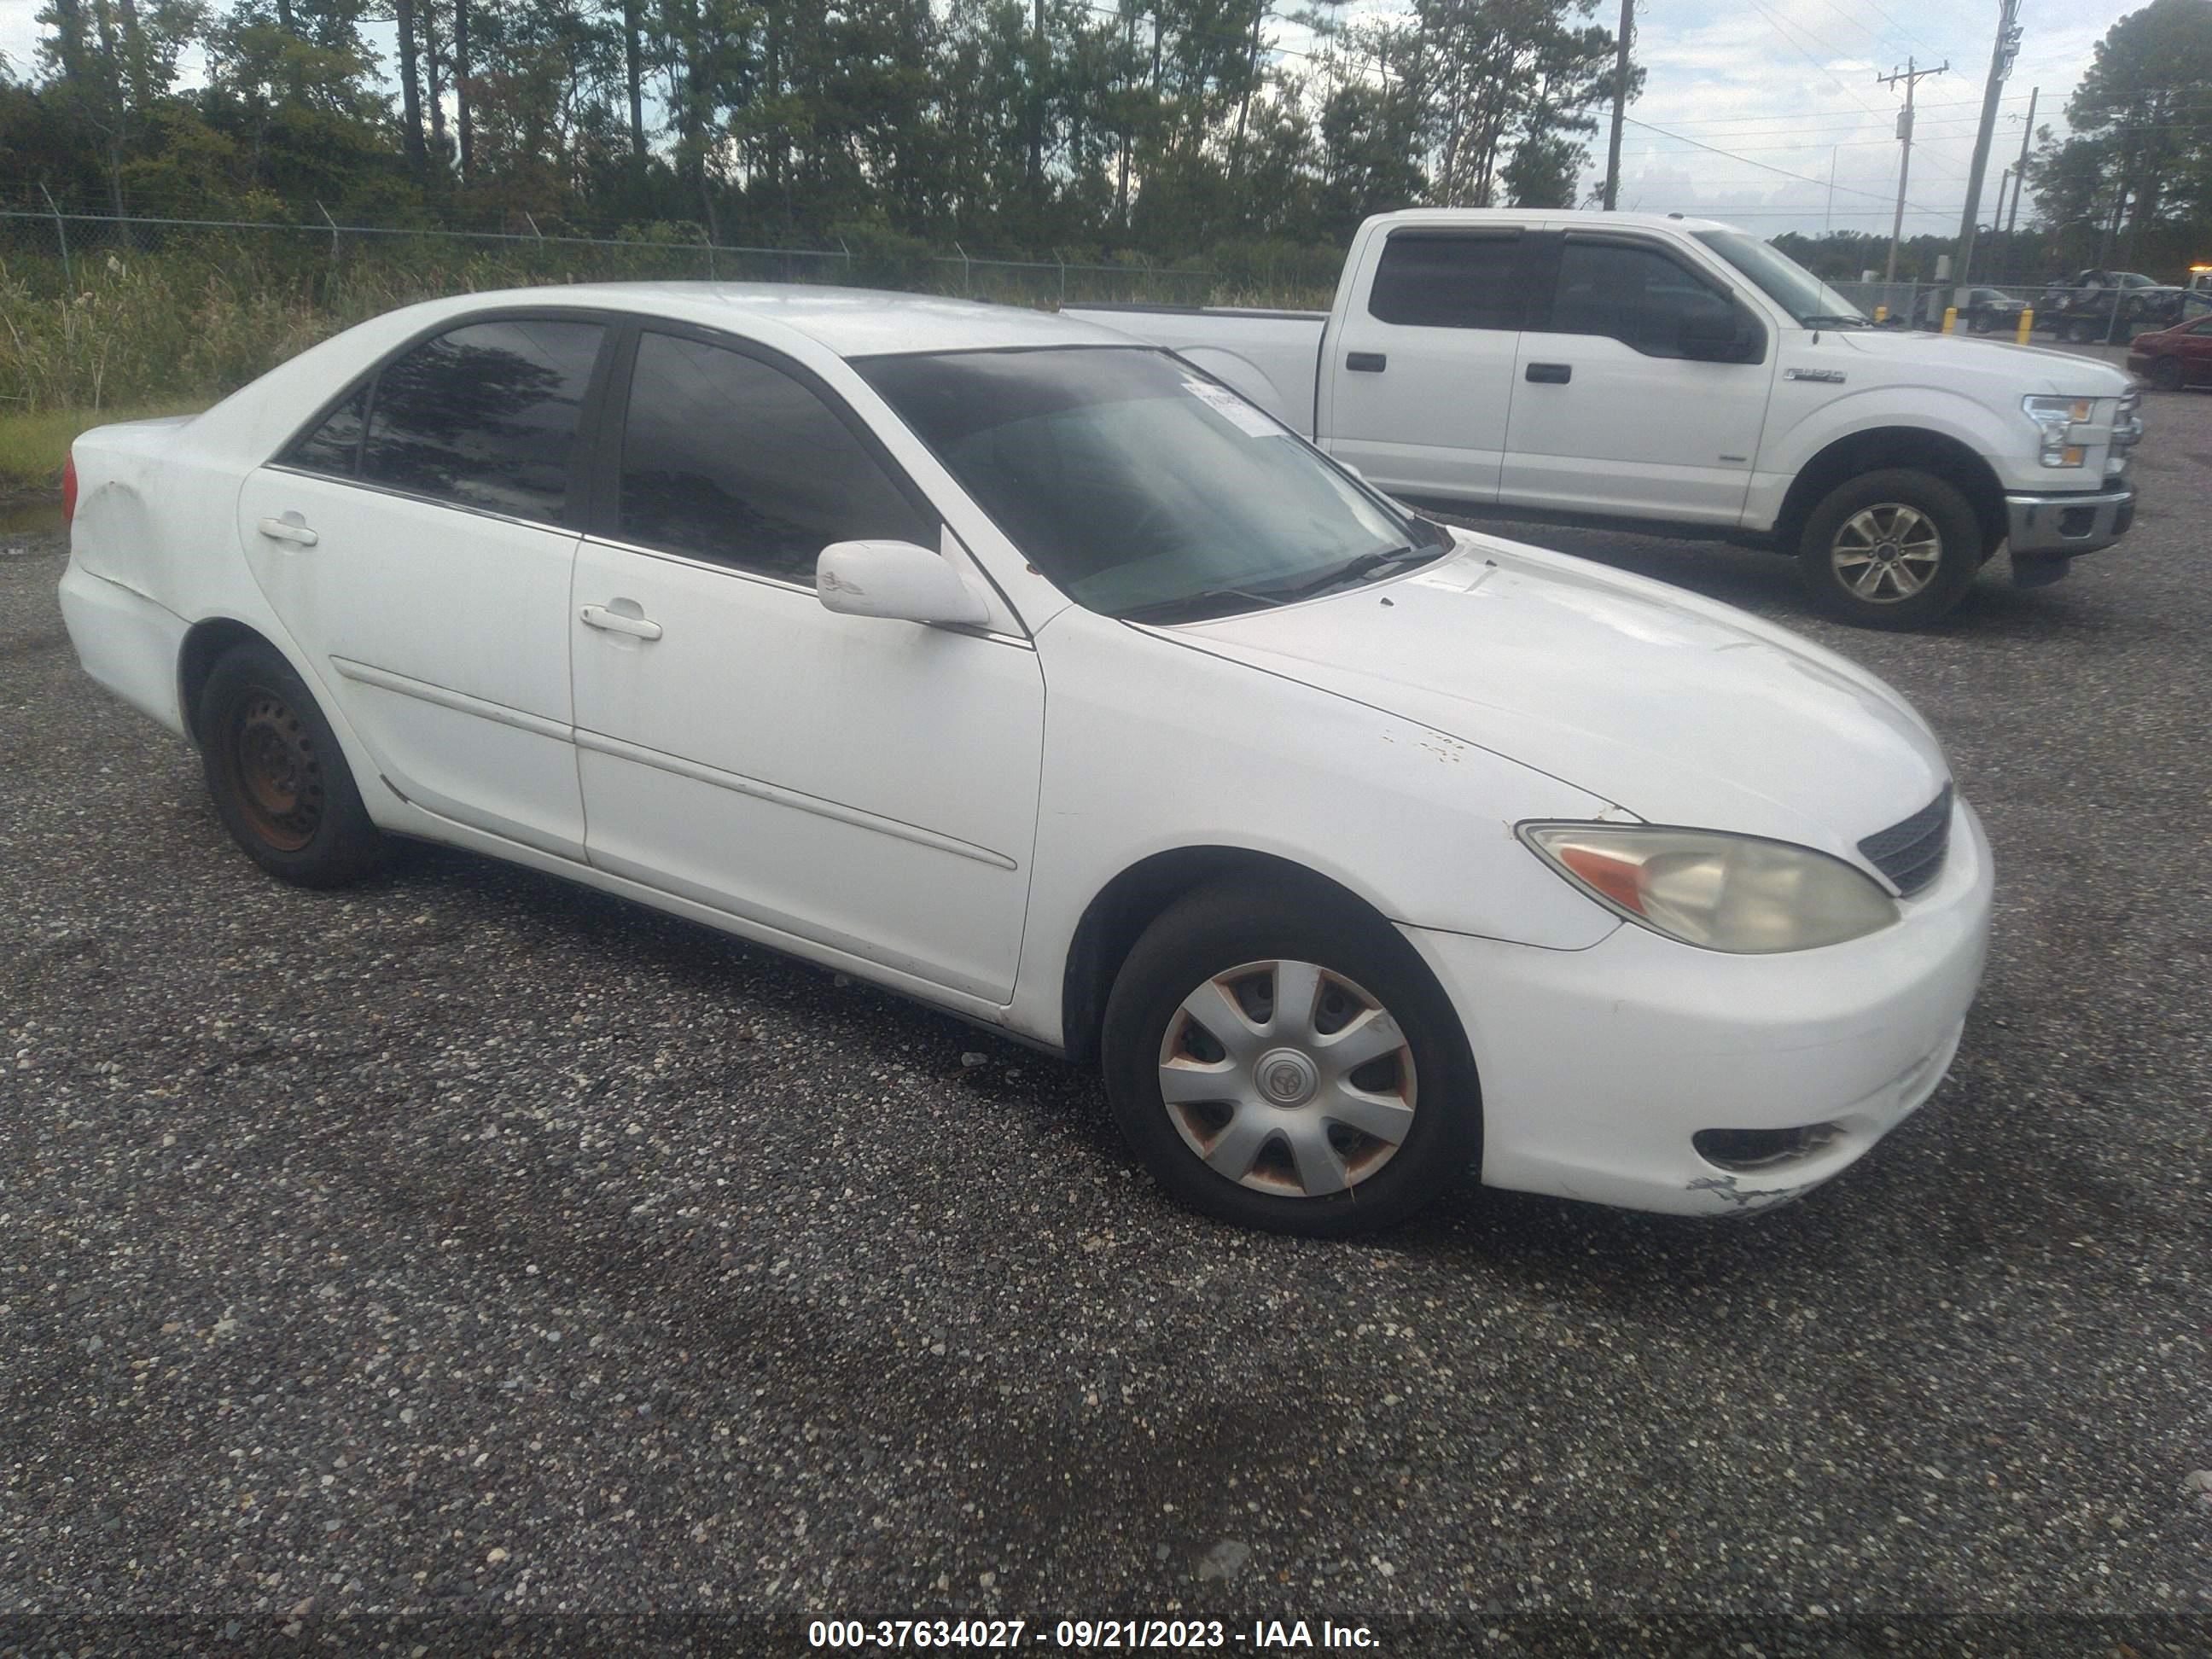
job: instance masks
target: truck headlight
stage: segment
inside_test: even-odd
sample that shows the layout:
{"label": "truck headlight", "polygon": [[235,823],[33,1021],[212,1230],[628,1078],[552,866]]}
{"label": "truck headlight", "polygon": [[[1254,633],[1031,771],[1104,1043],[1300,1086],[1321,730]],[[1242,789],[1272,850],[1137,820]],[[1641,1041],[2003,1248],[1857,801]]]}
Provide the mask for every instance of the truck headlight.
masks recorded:
{"label": "truck headlight", "polygon": [[1524,843],[1595,901],[1636,923],[1682,943],[1728,953],[1773,953],[1833,945],[1870,933],[1899,920],[1896,901],[1865,872],[1831,855],[1793,844],[1711,830],[1578,823],[1531,823],[1517,827]]}
{"label": "truck headlight", "polygon": [[2078,467],[2084,464],[2092,434],[2075,428],[2086,426],[2094,415],[2094,398],[2031,395],[2022,398],[2023,411],[2041,434],[2039,458],[2044,466],[2056,468]]}

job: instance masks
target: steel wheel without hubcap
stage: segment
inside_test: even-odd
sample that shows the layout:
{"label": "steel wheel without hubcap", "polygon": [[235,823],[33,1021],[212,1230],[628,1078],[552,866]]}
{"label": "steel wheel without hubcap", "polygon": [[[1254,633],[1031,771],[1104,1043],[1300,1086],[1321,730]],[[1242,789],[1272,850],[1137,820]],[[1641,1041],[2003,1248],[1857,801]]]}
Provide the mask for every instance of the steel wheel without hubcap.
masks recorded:
{"label": "steel wheel without hubcap", "polygon": [[1266,960],[1235,967],[1204,982],[1183,999],[1160,1044],[1158,1069],[1162,1101],[1182,1141],[1215,1172],[1255,1191],[1277,1196],[1323,1197],[1358,1186],[1387,1165],[1413,1128],[1417,1101],[1415,1064],[1407,1036],[1379,1000],[1355,982],[1309,961]]}
{"label": "steel wheel without hubcap", "polygon": [[1934,577],[1944,556],[1942,535],[1935,522],[1917,508],[1901,502],[1873,504],[1853,514],[1838,526],[1831,544],[1830,560],[1838,580],[1854,598],[1874,603],[1897,603],[1917,596]]}
{"label": "steel wheel without hubcap", "polygon": [[251,828],[271,847],[284,852],[298,852],[310,843],[322,818],[325,794],[324,782],[313,738],[296,713],[276,694],[257,688],[244,699],[227,734],[225,760]]}

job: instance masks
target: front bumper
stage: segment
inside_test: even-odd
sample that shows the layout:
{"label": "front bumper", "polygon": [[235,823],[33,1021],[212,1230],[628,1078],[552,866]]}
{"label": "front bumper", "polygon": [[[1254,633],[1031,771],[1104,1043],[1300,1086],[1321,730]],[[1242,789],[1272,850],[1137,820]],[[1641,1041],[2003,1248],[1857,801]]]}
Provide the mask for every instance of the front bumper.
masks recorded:
{"label": "front bumper", "polygon": [[[1795,1198],[1848,1167],[1933,1093],[1948,1071],[1984,963],[1994,882],[1990,849],[1976,814],[1956,799],[1945,869],[1932,885],[1903,904],[1900,922],[1861,940],[1797,953],[1740,957],[1693,949],[1627,923],[1589,949],[1568,952],[1405,927],[1461,1013],[1481,1081],[1486,1184],[1651,1211],[1693,1215],[1737,1215]],[[1702,1130],[1784,1131],[1820,1126],[1802,1151],[1753,1170],[1707,1160],[1692,1140]]]}
{"label": "front bumper", "polygon": [[2088,493],[2045,495],[2008,494],[2008,543],[2014,556],[2069,556],[2100,550],[2115,543],[2130,530],[2136,505],[2136,491],[2129,484]]}

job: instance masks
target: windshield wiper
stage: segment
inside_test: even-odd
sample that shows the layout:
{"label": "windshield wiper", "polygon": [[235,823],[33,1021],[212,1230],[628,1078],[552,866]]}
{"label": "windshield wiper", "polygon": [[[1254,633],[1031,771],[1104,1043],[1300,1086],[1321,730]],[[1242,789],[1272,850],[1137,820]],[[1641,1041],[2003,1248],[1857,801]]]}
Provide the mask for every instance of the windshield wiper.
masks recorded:
{"label": "windshield wiper", "polygon": [[1869,320],[1863,316],[1825,313],[1814,313],[1800,318],[1801,325],[1808,328],[1823,328],[1871,326]]}
{"label": "windshield wiper", "polygon": [[1335,587],[1352,585],[1383,569],[1413,562],[1429,562],[1441,556],[1445,548],[1408,545],[1365,553],[1318,577],[1279,590],[1287,600],[1311,597]]}
{"label": "windshield wiper", "polygon": [[[1215,587],[1170,599],[1157,601],[1117,613],[1118,620],[1134,622],[1177,620],[1177,614],[1192,607],[1201,607],[1220,601],[1245,601],[1259,608],[1273,608],[1287,602],[1282,595],[1231,587]],[[1184,617],[1181,620],[1203,620],[1206,617]],[[1214,614],[1234,614],[1225,611]]]}

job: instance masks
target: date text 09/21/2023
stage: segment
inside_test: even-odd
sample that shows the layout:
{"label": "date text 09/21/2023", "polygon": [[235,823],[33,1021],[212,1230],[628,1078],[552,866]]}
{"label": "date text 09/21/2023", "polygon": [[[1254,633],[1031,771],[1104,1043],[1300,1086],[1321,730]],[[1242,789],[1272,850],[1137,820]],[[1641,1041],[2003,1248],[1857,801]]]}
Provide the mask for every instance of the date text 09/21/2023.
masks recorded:
{"label": "date text 09/21/2023", "polygon": [[939,1649],[953,1648],[1014,1649],[1037,1644],[1061,1650],[1183,1650],[1194,1648],[1239,1648],[1256,1651],[1322,1649],[1372,1650],[1377,1644],[1375,1634],[1365,1626],[1295,1619],[1255,1620],[1242,1628],[1218,1620],[1060,1620],[1049,1623],[1018,1619],[902,1620],[815,1620],[809,1623],[806,1640],[813,1649]]}

